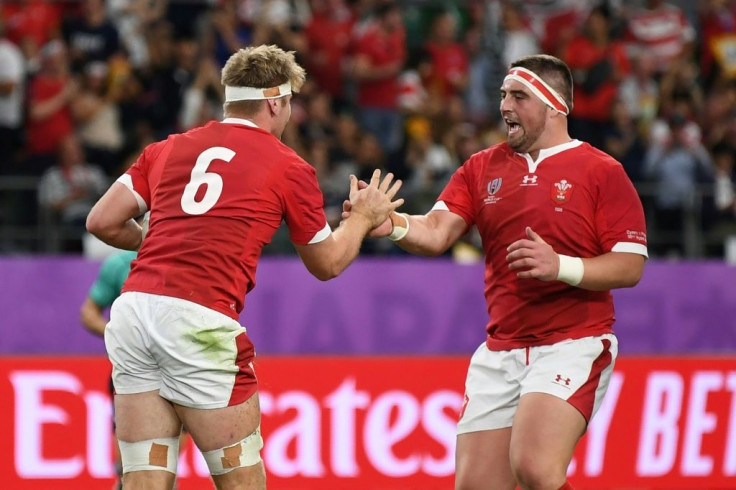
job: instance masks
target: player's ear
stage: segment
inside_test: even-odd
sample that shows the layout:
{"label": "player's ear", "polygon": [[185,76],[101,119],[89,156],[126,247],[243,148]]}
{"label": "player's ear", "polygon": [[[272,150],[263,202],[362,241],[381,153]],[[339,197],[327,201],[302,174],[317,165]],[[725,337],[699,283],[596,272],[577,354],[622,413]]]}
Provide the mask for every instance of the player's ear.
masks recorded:
{"label": "player's ear", "polygon": [[271,115],[275,116],[279,114],[281,108],[278,102],[278,99],[267,99],[266,102],[268,104],[269,110]]}

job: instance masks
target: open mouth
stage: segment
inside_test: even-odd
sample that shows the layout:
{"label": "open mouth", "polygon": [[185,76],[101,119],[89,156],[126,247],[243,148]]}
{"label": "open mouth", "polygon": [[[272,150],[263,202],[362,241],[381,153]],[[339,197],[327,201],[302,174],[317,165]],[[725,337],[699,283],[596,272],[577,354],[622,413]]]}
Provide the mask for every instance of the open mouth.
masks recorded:
{"label": "open mouth", "polygon": [[512,121],[506,120],[507,127],[508,129],[508,133],[509,135],[513,135],[517,133],[521,130],[521,126],[517,123]]}

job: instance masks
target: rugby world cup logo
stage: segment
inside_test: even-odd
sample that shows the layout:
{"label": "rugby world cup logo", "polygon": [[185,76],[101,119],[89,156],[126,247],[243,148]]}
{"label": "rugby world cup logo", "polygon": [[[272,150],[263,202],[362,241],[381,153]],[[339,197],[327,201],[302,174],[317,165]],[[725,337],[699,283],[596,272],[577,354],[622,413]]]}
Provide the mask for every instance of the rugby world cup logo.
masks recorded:
{"label": "rugby world cup logo", "polygon": [[502,178],[498,177],[500,178],[496,178],[487,184],[487,190],[489,195],[494,195],[500,190],[502,183]]}
{"label": "rugby world cup logo", "polygon": [[502,178],[498,177],[487,183],[487,195],[484,200],[484,204],[494,204],[501,200],[502,198],[496,195],[499,191],[502,185]]}

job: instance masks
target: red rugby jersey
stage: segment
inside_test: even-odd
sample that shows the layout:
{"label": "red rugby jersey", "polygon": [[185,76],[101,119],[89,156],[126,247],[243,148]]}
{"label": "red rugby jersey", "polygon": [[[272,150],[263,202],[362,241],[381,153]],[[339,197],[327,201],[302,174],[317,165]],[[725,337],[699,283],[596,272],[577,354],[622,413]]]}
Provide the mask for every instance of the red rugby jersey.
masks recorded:
{"label": "red rugby jersey", "polygon": [[541,151],[536,163],[528,155],[516,153],[504,142],[473,155],[454,175],[440,196],[433,209],[446,209],[462,217],[469,226],[476,224],[480,233],[486,258],[485,293],[490,318],[487,344],[491,350],[505,350],[527,346],[552,344],[562,340],[611,333],[614,321],[612,293],[585,290],[557,281],[544,282],[536,279],[520,279],[508,268],[506,247],[515,241],[526,237],[525,229],[528,225],[560,254],[582,257],[593,257],[612,251],[629,252],[647,255],[645,221],[641,201],[621,165],[610,156],[586,143],[575,141]]}
{"label": "red rugby jersey", "polygon": [[186,299],[236,318],[243,307],[245,294],[255,286],[255,272],[263,246],[269,242],[282,221],[286,220],[292,242],[302,245],[321,241],[331,233],[323,209],[323,198],[313,168],[274,136],[243,119],[227,119],[222,122],[211,122],[204,126],[148,146],[136,162],[119,180],[131,189],[144,207],[151,210],[149,231],[122,291],[138,291]]}

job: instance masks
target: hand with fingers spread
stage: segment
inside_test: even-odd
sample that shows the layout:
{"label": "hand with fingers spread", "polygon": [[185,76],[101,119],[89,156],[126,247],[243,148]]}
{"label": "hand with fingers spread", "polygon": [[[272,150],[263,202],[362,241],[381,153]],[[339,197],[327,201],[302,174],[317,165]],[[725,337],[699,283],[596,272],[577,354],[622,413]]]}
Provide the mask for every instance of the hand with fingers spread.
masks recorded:
{"label": "hand with fingers spread", "polygon": [[[346,215],[355,214],[363,216],[370,222],[370,228],[374,229],[388,220],[389,214],[404,203],[403,199],[393,200],[402,184],[400,180],[393,182],[393,173],[388,173],[381,181],[381,171],[376,168],[368,184],[358,180],[353,174],[350,177],[349,209]],[[344,210],[342,217],[346,218]]]}
{"label": "hand with fingers spread", "polygon": [[546,242],[535,232],[530,227],[526,227],[526,239],[517,240],[507,247],[507,254],[506,259],[511,270],[517,271],[517,277],[522,279],[531,278],[535,278],[544,281],[557,280],[559,269],[559,260],[558,255],[550,245]]}
{"label": "hand with fingers spread", "polygon": [[[369,232],[368,236],[372,238],[379,238],[388,236],[393,231],[393,226],[392,217],[397,214],[392,212],[387,219]],[[344,221],[349,218],[352,210],[352,205],[351,200],[347,199],[343,201],[341,217]],[[358,189],[364,189],[368,184],[361,180],[358,180]]]}

